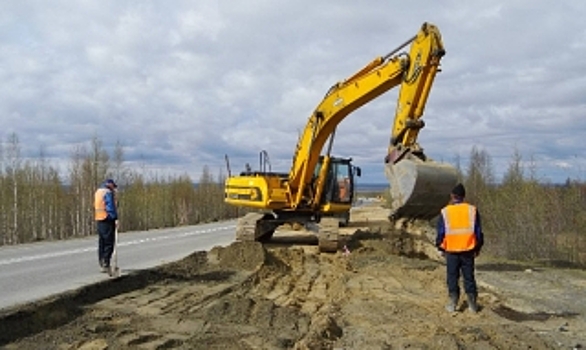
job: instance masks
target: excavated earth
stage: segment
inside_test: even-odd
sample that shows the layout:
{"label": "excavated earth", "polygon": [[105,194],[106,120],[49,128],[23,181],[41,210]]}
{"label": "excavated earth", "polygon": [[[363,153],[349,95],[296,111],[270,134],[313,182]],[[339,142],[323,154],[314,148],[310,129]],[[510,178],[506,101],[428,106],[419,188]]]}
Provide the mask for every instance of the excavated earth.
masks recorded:
{"label": "excavated earth", "polygon": [[383,208],[372,206],[354,210],[350,227],[344,229],[344,247],[337,254],[319,254],[314,235],[307,231],[279,230],[270,244],[236,242],[227,247],[217,247],[208,252],[196,252],[182,260],[153,269],[126,274],[121,277],[34,303],[3,311],[0,315],[0,345],[7,349],[405,349],[577,349],[586,346],[586,275],[583,270],[553,269],[492,260],[486,257],[479,257],[477,271],[480,288],[480,313],[471,314],[462,300],[458,313],[450,314],[445,311],[445,266],[429,242],[433,230],[425,225],[409,227],[409,234],[397,224],[391,225]]}

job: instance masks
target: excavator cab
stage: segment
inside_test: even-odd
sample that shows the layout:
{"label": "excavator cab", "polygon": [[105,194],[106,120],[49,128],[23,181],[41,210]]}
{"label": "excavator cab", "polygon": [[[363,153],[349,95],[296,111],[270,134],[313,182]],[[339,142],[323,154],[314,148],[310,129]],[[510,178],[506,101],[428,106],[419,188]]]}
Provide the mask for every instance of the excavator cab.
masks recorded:
{"label": "excavator cab", "polygon": [[[341,226],[347,226],[349,219],[349,210],[353,203],[355,191],[355,176],[361,177],[361,168],[352,165],[352,158],[341,158],[331,157],[328,162],[329,166],[322,193],[320,200],[320,210],[322,217],[335,217],[339,219]],[[315,169],[313,186],[317,192],[317,180],[324,164],[324,157],[321,156]]]}
{"label": "excavator cab", "polygon": [[[351,158],[331,158],[323,193],[320,202],[322,205],[331,204],[352,204],[354,193],[354,176],[360,176],[360,168],[352,166]],[[320,161],[317,165],[314,174],[316,180],[319,175],[323,164],[323,157],[320,157]]]}

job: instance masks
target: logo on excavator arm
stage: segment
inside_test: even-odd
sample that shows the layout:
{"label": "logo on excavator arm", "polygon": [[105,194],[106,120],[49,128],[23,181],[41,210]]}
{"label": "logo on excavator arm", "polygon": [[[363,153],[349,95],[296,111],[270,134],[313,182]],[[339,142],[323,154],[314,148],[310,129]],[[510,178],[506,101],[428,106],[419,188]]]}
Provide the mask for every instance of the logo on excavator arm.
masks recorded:
{"label": "logo on excavator arm", "polygon": [[343,105],[344,100],[343,102],[343,98],[338,98],[334,101],[333,106],[333,107],[337,107],[341,105],[342,103]]}

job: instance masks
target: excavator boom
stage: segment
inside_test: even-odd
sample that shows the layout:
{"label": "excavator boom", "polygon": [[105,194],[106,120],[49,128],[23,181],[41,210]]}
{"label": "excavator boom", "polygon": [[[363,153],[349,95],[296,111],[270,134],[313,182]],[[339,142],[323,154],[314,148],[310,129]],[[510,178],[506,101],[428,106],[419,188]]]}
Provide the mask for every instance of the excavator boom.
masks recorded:
{"label": "excavator boom", "polygon": [[375,68],[363,74],[357,78],[345,80],[333,86],[311,116],[303,132],[300,137],[289,176],[289,186],[296,195],[294,201],[297,204],[301,202],[305,193],[305,187],[309,182],[319,158],[321,150],[328,139],[334,132],[339,123],[348,115],[365,104],[379,96],[400,83],[402,79],[402,73],[403,60],[396,58],[385,61],[381,57],[369,64]]}

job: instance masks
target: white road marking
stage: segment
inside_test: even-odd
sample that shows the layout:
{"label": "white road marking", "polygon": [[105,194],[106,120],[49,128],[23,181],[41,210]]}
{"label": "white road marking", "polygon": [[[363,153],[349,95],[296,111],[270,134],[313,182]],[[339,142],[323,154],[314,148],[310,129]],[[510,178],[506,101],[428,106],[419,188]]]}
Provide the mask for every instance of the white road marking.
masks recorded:
{"label": "white road marking", "polygon": [[[63,251],[51,253],[28,256],[24,256],[10,259],[0,260],[0,266],[8,265],[25,262],[54,258],[95,251],[97,247],[94,246],[86,248],[81,248]],[[234,228],[236,225],[231,225],[214,228],[208,228],[208,229],[192,231],[174,235],[165,235],[148,238],[140,239],[124,242],[118,242],[119,247],[136,245],[139,244],[160,241],[175,238],[185,237],[197,235]]]}

